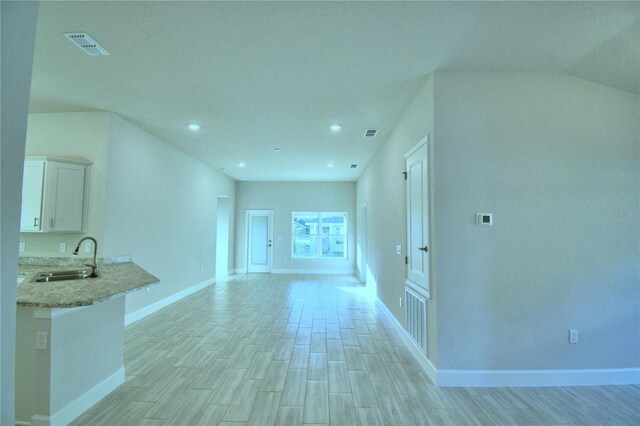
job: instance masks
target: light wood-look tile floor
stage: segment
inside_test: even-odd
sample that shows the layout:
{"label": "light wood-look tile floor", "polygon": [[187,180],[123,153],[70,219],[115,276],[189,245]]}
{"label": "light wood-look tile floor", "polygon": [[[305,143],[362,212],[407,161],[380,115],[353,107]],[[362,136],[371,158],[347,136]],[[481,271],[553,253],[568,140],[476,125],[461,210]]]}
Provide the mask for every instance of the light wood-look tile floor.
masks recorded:
{"label": "light wood-look tile floor", "polygon": [[383,311],[368,303],[360,285],[353,277],[275,275],[257,274],[234,276],[190,296],[126,328],[125,357],[126,383],[74,421],[74,425],[292,425],[311,424],[368,425],[469,424],[534,425],[585,424],[640,425],[640,386],[616,386],[549,388],[436,388],[405,346]]}

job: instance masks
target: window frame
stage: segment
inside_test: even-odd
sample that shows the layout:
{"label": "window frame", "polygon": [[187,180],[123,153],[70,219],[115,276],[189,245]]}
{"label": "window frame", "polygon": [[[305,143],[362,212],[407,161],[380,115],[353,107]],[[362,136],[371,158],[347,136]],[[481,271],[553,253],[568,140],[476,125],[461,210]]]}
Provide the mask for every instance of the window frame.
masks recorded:
{"label": "window frame", "polygon": [[[330,211],[292,211],[291,214],[290,228],[291,242],[290,247],[291,255],[291,259],[296,261],[301,260],[336,260],[341,261],[348,260],[348,212]],[[296,256],[294,248],[295,248],[295,237],[300,236],[293,233],[294,221],[294,217],[304,215],[310,216],[315,215],[318,217],[317,233],[308,235],[316,238],[316,256]],[[328,257],[322,255],[322,236],[335,237],[344,237],[344,248],[342,257]],[[322,234],[322,228],[323,224],[322,219],[323,214],[324,216],[335,215],[340,215],[344,217],[344,233],[338,234]]]}

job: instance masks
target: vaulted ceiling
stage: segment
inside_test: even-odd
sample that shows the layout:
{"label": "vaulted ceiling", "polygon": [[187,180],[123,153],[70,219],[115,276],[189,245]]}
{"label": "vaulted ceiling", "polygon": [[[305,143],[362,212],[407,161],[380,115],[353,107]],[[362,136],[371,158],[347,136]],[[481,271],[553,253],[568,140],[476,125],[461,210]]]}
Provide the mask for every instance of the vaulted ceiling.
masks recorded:
{"label": "vaulted ceiling", "polygon": [[[433,71],[531,71],[563,73],[640,94],[640,2],[155,2],[41,2],[40,8],[34,63],[30,112],[55,112],[105,110],[115,112],[163,140],[238,180],[356,180],[426,79]],[[77,31],[86,32],[109,51],[111,56],[91,57],[72,45],[62,34]],[[376,138],[364,138],[366,129],[379,129]],[[202,127],[194,133],[186,126],[196,122]],[[332,123],[342,126],[338,132],[330,130]]]}

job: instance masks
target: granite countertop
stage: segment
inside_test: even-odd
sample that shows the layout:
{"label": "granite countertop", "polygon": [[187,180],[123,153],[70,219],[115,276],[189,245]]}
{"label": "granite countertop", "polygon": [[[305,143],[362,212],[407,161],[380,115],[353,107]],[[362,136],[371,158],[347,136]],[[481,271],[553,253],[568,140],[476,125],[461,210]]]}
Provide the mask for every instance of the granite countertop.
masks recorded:
{"label": "granite countertop", "polygon": [[67,265],[19,265],[19,275],[27,278],[17,286],[17,304],[23,306],[58,308],[65,308],[86,306],[111,299],[159,282],[157,278],[133,262],[125,262],[99,265],[99,277],[74,280],[47,282],[31,282],[38,272],[78,268]]}

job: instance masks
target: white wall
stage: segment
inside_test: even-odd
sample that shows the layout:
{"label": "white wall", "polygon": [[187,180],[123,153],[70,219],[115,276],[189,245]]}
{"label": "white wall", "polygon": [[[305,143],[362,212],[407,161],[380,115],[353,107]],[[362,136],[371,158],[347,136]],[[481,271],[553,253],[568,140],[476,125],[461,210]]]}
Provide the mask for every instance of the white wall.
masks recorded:
{"label": "white wall", "polygon": [[0,104],[1,129],[0,168],[1,245],[0,252],[0,392],[2,396],[0,404],[0,424],[12,425],[14,421],[15,326],[16,316],[17,245],[19,240],[20,206],[28,107],[34,46],[39,2],[15,2],[1,1],[0,6],[1,23],[0,46],[1,80],[2,93]]}
{"label": "white wall", "polygon": [[[135,262],[162,280],[159,286],[152,286],[151,292],[136,292],[127,296],[126,314],[129,314],[215,276],[215,243],[217,196],[229,196],[231,213],[234,207],[235,182],[173,146],[160,140],[116,115],[112,115],[108,159],[104,252],[105,256],[132,254]],[[233,254],[233,238],[229,252]]]}
{"label": "white wall", "polygon": [[[289,272],[304,271],[317,272],[324,271],[331,272],[352,273],[355,269],[355,230],[356,226],[355,193],[355,182],[236,182],[236,218],[235,233],[236,237],[235,268],[241,270],[246,269],[246,209],[259,209],[274,210],[274,227],[273,266],[274,272]],[[347,246],[348,256],[346,260],[321,259],[311,260],[291,259],[291,220],[293,211],[305,211],[348,212]]]}
{"label": "white wall", "polygon": [[[454,369],[567,369],[639,367],[640,358],[640,240],[639,191],[640,167],[639,96],[572,77],[541,73],[441,73],[435,75],[435,198],[436,271],[439,336],[439,368]],[[495,226],[484,229],[473,224],[474,212],[494,212]],[[568,345],[568,328],[580,329],[580,344]],[[633,216],[615,217],[606,215],[608,210],[630,210]]]}
{"label": "white wall", "polygon": [[[27,156],[48,156],[88,160],[94,163],[89,168],[89,199],[87,204],[88,212],[86,234],[72,233],[21,233],[20,238],[26,245],[26,250],[21,256],[43,256],[70,257],[78,241],[85,235],[93,236],[98,240],[99,257],[103,252],[101,242],[104,241],[104,223],[107,170],[107,155],[109,142],[110,112],[74,112],[65,113],[29,114],[26,150]],[[61,242],[66,243],[66,253],[58,253],[58,247]]]}
{"label": "white wall", "polygon": [[[406,183],[402,174],[405,170],[404,154],[429,133],[431,138],[429,159],[433,162],[433,78],[430,77],[409,106],[387,139],[363,173],[357,183],[357,205],[360,209],[365,203],[367,207],[367,265],[377,283],[377,295],[399,321],[404,324],[404,309],[399,306],[399,298],[404,298],[404,284],[406,277],[406,266],[404,262],[404,255],[406,251]],[[437,292],[437,284],[432,279],[431,288],[432,300],[428,301],[429,349],[429,357],[434,363],[437,357],[436,306],[434,302]],[[403,248],[403,255],[398,257],[395,249],[399,243]],[[432,230],[430,244],[434,245],[435,237]],[[438,253],[431,253],[432,260]],[[433,164],[429,171],[433,175]],[[431,274],[435,273],[432,267]]]}
{"label": "white wall", "polygon": [[[17,328],[16,351],[19,355],[16,360],[16,420],[29,423],[34,416],[52,417],[52,424],[62,423],[62,419],[72,419],[119,383],[113,377],[124,377],[124,325],[122,321],[126,298],[122,296],[90,306],[66,309],[50,309],[19,306],[17,310]],[[39,330],[48,333],[50,343],[47,350],[37,350],[34,345],[34,337]]]}
{"label": "white wall", "polygon": [[[405,276],[404,266],[392,256],[393,238],[401,239],[405,228],[403,184],[392,184],[403,167],[402,154],[426,132],[432,133],[432,234],[432,299],[429,305],[429,358],[441,370],[509,370],[637,368],[640,357],[640,205],[640,163],[639,96],[568,76],[542,73],[436,73],[411,105],[388,140],[358,181],[358,205],[366,201],[369,213],[369,259],[378,278],[378,294],[401,322],[403,310],[396,308]],[[475,212],[493,212],[495,225],[485,228],[474,226]],[[568,344],[568,328],[580,329],[580,344]],[[622,217],[608,216],[608,211],[627,211]],[[393,218],[387,226],[380,217]],[[402,202],[402,210],[389,209]]]}

